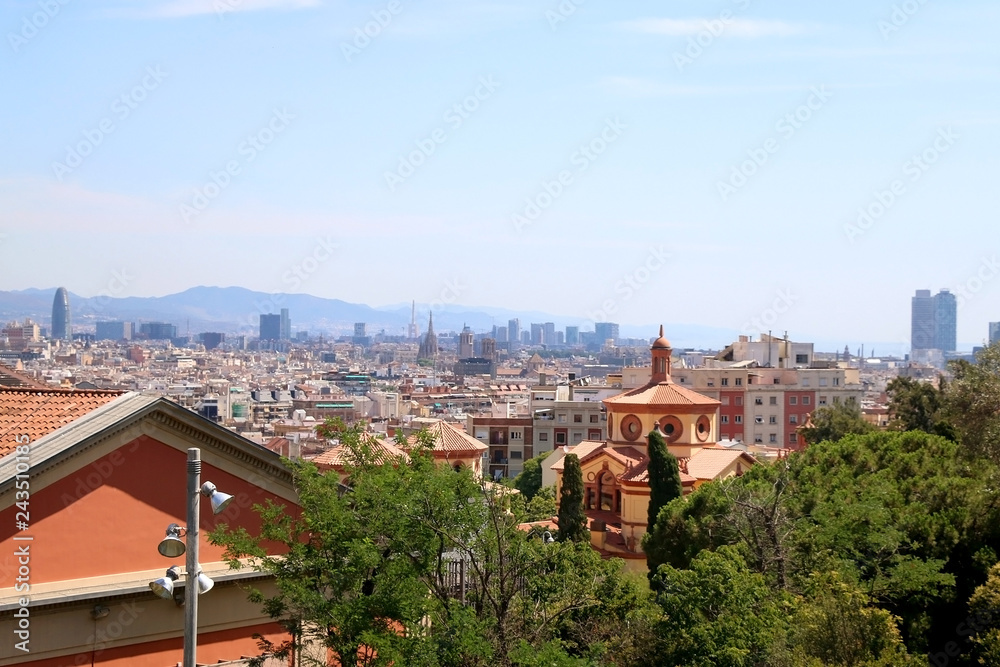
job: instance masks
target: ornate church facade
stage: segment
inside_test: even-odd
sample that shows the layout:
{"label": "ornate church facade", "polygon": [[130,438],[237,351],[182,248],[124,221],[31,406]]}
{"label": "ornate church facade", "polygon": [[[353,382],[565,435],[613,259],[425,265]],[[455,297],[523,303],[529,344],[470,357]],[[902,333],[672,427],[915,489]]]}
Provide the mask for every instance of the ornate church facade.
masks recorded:
{"label": "ornate church facade", "polygon": [[[608,437],[606,441],[585,441],[562,451],[577,455],[580,460],[585,488],[585,510],[590,520],[593,546],[604,554],[636,559],[644,558],[640,543],[647,529],[649,498],[647,443],[648,433],[658,428],[667,442],[669,451],[678,459],[685,495],[705,482],[741,474],[757,461],[742,450],[731,450],[717,445],[719,402],[671,381],[671,347],[661,328],[659,337],[652,345],[652,377],[646,385],[604,400],[608,422]],[[557,493],[561,487],[564,456],[550,466],[557,473]]]}

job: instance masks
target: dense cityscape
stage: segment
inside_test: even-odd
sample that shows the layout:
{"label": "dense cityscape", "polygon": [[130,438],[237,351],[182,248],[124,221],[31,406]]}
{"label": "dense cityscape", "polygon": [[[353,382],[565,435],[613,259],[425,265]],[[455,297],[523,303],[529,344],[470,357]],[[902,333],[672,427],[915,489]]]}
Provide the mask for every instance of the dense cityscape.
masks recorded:
{"label": "dense cityscape", "polygon": [[[789,484],[782,471],[853,433],[897,432],[945,414],[926,405],[946,402],[946,383],[956,381],[957,363],[976,368],[997,341],[1000,323],[989,323],[990,348],[956,351],[957,300],[949,291],[917,290],[911,300],[911,353],[903,358],[879,358],[843,351],[817,351],[813,343],[770,334],[741,335],[721,349],[674,349],[661,329],[647,340],[622,338],[617,322],[597,322],[592,331],[513,319],[486,332],[435,330],[433,309],[422,328],[414,302],[406,336],[370,332],[365,322],[345,323],[346,336],[296,330],[290,310],[259,314],[257,336],[222,330],[182,336],[173,322],[96,319],[76,323],[71,293],[61,287],[53,292],[51,312],[7,323],[0,339],[0,415],[7,457],[0,462],[36,490],[11,506],[19,532],[33,530],[27,498],[46,506],[58,491],[64,510],[42,520],[38,533],[69,530],[63,522],[100,521],[105,489],[126,489],[149,478],[150,465],[186,442],[204,442],[213,479],[228,480],[232,495],[207,482],[201,490],[222,518],[259,527],[262,539],[297,542],[285,507],[343,495],[311,480],[301,466],[312,467],[357,498],[374,492],[376,515],[364,515],[352,499],[345,530],[374,530],[378,540],[394,540],[379,516],[394,505],[387,484],[422,505],[435,470],[455,470],[446,485],[470,482],[485,494],[483,522],[502,515],[519,536],[496,553],[513,557],[519,541],[558,542],[577,546],[598,559],[577,574],[598,577],[641,596],[634,575],[648,573],[651,591],[663,591],[678,556],[664,556],[674,547],[686,552],[696,537],[670,527],[670,516],[718,489],[728,496],[738,481],[778,477],[767,484]],[[279,611],[268,624],[232,583],[254,550],[216,521],[205,525],[212,538],[188,566],[201,568],[194,596],[224,584],[200,619],[186,615],[182,647],[187,658],[203,635],[206,651],[223,661],[236,657],[214,630],[244,617],[233,641],[245,655],[257,641],[261,665],[306,660],[322,647],[342,665],[345,655],[371,651],[358,665],[412,660],[412,648],[391,650],[369,634],[306,631]],[[96,600],[90,615],[99,620],[113,608],[107,587],[136,591],[157,572],[130,571],[102,580],[103,565],[87,558],[70,565],[71,545],[48,546],[42,557],[29,558],[36,539],[7,534],[13,558],[0,559],[4,573],[20,573],[12,591],[35,594],[12,604],[16,650],[86,657],[72,631],[61,644],[31,633],[32,600],[55,613],[72,615],[76,600]],[[447,608],[456,599],[492,619],[485,595],[523,597],[536,561],[527,556],[513,588],[493,589],[488,555],[459,541],[439,553],[429,591]],[[580,653],[598,664],[687,664],[694,652],[680,644],[646,654],[633,632],[660,632],[656,645],[672,636],[660,624],[623,632],[614,624],[639,620],[611,615],[600,620],[619,656]],[[89,655],[148,665],[160,658],[144,640],[164,622],[150,617],[129,630],[136,613],[125,606],[104,636],[89,634]],[[885,665],[912,664],[898,631],[919,650],[926,640],[905,615],[877,630],[851,629]],[[44,487],[29,472],[49,462],[97,447],[112,451]],[[733,505],[730,529],[777,529],[788,519],[741,517],[739,507],[777,502],[779,496],[755,498],[751,480],[744,485],[750,495]],[[283,557],[270,546],[262,569],[274,573],[282,605],[303,603],[293,591],[306,573],[282,572]],[[782,649],[760,647],[762,664],[799,664],[816,650],[793,639]],[[186,589],[175,588],[179,567],[147,585],[158,596],[191,604]],[[158,549],[163,556],[184,555],[184,529],[171,522]],[[749,543],[747,558],[758,557],[765,576],[772,568],[763,555],[786,546]],[[535,664],[501,641],[491,654],[510,664]],[[675,504],[656,500],[672,466]],[[952,427],[931,420],[924,428],[957,440]],[[877,607],[836,598],[859,613],[886,613]],[[363,570],[358,581],[364,596],[379,580]],[[139,511],[146,524],[162,523],[161,512]],[[108,547],[134,553],[137,545],[117,539]],[[559,655],[579,628],[563,628]],[[431,470],[420,467],[420,446],[427,446]],[[587,574],[600,563],[621,563],[602,574]],[[672,624],[669,597],[655,597]],[[414,516],[407,532],[431,519]],[[331,556],[323,554],[317,564],[326,572]],[[463,652],[456,664],[477,664]],[[716,642],[736,641],[728,629]],[[266,523],[286,527],[271,534]],[[450,636],[445,617],[437,623]]]}
{"label": "dense cityscape", "polygon": [[998,206],[1000,6],[988,0],[695,1],[475,0],[5,0],[1,5],[4,151],[0,151],[0,667],[1000,667],[1000,271],[993,223]]}
{"label": "dense cityscape", "polygon": [[[258,336],[217,331],[178,335],[178,323],[98,320],[74,326],[68,291],[56,290],[50,318],[9,323],[2,331],[0,362],[41,386],[138,392],[168,398],[261,444],[283,437],[314,453],[323,445],[314,432],[315,424],[332,417],[387,426],[428,418],[450,421],[490,445],[487,464],[491,478],[514,478],[522,471],[523,462],[538,454],[586,440],[602,440],[607,436],[602,400],[645,384],[651,375],[649,339],[623,339],[615,322],[597,322],[591,332],[572,325],[557,331],[554,323],[523,323],[517,318],[486,332],[434,330],[432,310],[426,322],[418,322],[414,303],[407,336],[372,332],[364,322],[342,324],[353,329],[350,335],[313,334],[293,327],[289,309],[259,315]],[[769,334],[741,336],[723,349],[674,349],[673,380],[722,403],[718,439],[770,456],[802,447],[798,427],[805,425],[813,408],[853,400],[873,425],[887,424],[887,384],[897,376],[934,380],[951,359],[974,360],[975,351],[957,351],[957,300],[949,291],[917,290],[911,301],[912,353],[902,358],[863,356],[864,350],[817,351],[812,343]],[[1000,322],[989,323],[988,344],[1000,341]]]}

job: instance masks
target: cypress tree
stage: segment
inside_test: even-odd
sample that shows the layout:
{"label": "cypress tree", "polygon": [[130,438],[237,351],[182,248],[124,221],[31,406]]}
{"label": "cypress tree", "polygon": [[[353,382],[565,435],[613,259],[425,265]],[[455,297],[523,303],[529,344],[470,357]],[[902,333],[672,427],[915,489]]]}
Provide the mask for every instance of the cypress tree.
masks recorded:
{"label": "cypress tree", "polygon": [[558,522],[559,526],[558,537],[559,541],[589,541],[589,532],[587,528],[587,518],[584,512],[584,491],[582,471],[578,457],[574,454],[567,454],[564,460],[564,466],[558,513]]}
{"label": "cypress tree", "polygon": [[647,520],[647,531],[651,533],[661,509],[671,501],[680,497],[683,493],[678,461],[668,450],[665,440],[657,428],[649,433],[648,442],[648,475],[650,491],[650,497]]}

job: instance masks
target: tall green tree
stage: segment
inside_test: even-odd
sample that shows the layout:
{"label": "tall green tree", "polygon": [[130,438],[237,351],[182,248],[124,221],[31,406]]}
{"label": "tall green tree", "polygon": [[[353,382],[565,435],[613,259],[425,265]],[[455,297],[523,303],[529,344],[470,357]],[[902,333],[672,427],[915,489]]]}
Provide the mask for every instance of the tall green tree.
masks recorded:
{"label": "tall green tree", "polygon": [[519,490],[527,502],[530,502],[535,495],[542,487],[543,466],[544,462],[551,452],[545,452],[524,462],[524,466],[521,473],[514,480],[514,487]]}
{"label": "tall green tree", "polygon": [[[650,494],[647,516],[647,530],[652,531],[662,508],[672,501],[682,497],[683,489],[677,459],[669,452],[665,439],[657,428],[648,435],[648,479]],[[648,568],[651,576],[664,561],[660,560],[660,551],[654,548],[646,550],[650,538],[650,531],[643,535],[643,547],[646,552]]]}
{"label": "tall green tree", "polygon": [[558,512],[558,522],[559,526],[558,537],[560,541],[584,542],[589,540],[589,532],[587,528],[587,518],[584,512],[584,489],[582,471],[578,457],[574,454],[567,454],[564,459],[564,465]]}
{"label": "tall green tree", "polygon": [[652,430],[648,437],[648,475],[650,491],[650,498],[647,517],[647,526],[654,525],[661,509],[673,500],[682,496],[683,490],[678,461],[669,451],[665,440],[659,430]]}
{"label": "tall green tree", "polygon": [[919,381],[909,377],[899,376],[888,382],[887,393],[889,397],[890,428],[897,430],[918,430],[930,433],[938,432],[943,404],[943,392],[931,383]]}
{"label": "tall green tree", "polygon": [[813,444],[825,441],[836,441],[848,435],[869,433],[876,430],[875,426],[864,419],[860,406],[855,400],[851,399],[831,405],[819,407],[810,416],[811,426],[801,428],[800,432],[807,443]]}

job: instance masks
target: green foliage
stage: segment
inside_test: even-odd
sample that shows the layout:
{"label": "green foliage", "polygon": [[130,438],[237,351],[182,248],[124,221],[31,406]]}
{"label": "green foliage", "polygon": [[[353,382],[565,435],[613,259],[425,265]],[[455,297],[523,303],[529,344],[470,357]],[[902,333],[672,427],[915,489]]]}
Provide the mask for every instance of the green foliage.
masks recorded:
{"label": "green foliage", "polygon": [[657,600],[664,610],[665,618],[660,625],[659,664],[698,667],[748,667],[767,664],[769,657],[783,640],[787,627],[786,607],[790,606],[790,599],[774,591],[763,576],[750,570],[736,547],[724,546],[717,551],[704,551],[693,560],[690,569],[676,569],[668,565],[661,565],[656,575]]}
{"label": "green foliage", "polygon": [[558,511],[559,541],[589,542],[588,520],[584,512],[584,489],[581,466],[578,457],[574,454],[567,454],[564,459],[564,466]]}
{"label": "green foliage", "polygon": [[969,601],[969,617],[956,631],[963,637],[970,636],[974,644],[974,651],[980,665],[993,665],[1000,664],[1000,562],[990,568],[986,582],[975,590]]}
{"label": "green foliage", "polygon": [[[301,512],[272,502],[255,508],[262,518],[259,534],[222,525],[209,538],[223,547],[232,567],[246,567],[272,575],[277,593],[254,590],[250,596],[291,633],[292,641],[279,645],[261,641],[261,653],[287,658],[304,645],[325,646],[344,667],[356,665],[471,666],[530,664],[583,664],[601,652],[585,640],[590,628],[615,628],[605,646],[627,654],[629,647],[646,645],[628,628],[630,615],[656,615],[643,591],[638,591],[615,563],[605,562],[585,544],[545,544],[517,529],[518,519],[507,511],[504,495],[466,471],[437,465],[426,448],[414,447],[409,459],[386,463],[376,459],[360,426],[337,431],[352,461],[344,486],[336,473],[322,474],[310,463],[288,462],[294,472]],[[459,565],[464,561],[465,605],[460,600]],[[522,655],[551,657],[550,662],[526,663]]]}
{"label": "green foliage", "polygon": [[792,665],[823,665],[877,667],[917,667],[921,663],[907,653],[894,618],[887,611],[871,605],[868,597],[856,588],[842,581],[836,573],[813,576],[807,585],[808,595],[799,600],[790,624],[788,650]]}
{"label": "green foliage", "polygon": [[[654,429],[648,436],[648,473],[650,496],[647,517],[647,526],[654,527],[662,509],[673,501],[682,497],[683,489],[677,460],[669,451],[665,440],[658,430]],[[652,543],[652,532],[647,532],[643,537],[643,548],[647,557],[647,565],[651,581],[660,564],[668,562],[663,556],[663,550]]]}
{"label": "green foliage", "polygon": [[514,479],[514,488],[518,489],[524,497],[526,501],[531,501],[535,495],[542,487],[542,465],[551,452],[546,452],[525,461],[522,472]]}
{"label": "green foliage", "polygon": [[950,440],[918,431],[856,434],[835,442],[823,442],[774,465],[756,466],[742,477],[704,485],[684,500],[672,502],[662,511],[646,543],[656,558],[677,568],[690,568],[700,553],[737,545],[750,568],[764,576],[773,587],[810,598],[813,572],[834,572],[898,621],[907,646],[916,653],[951,640],[954,630],[953,617],[965,613],[963,602],[985,578],[984,562],[995,556],[1000,536],[1000,499],[993,490],[1000,481],[995,467],[983,461],[971,463],[959,455],[959,445]]}
{"label": "green foliage", "polygon": [[650,497],[647,520],[647,525],[654,525],[661,509],[674,499],[679,498],[683,495],[683,491],[678,463],[675,457],[669,451],[665,440],[658,430],[654,430],[649,433],[648,440],[648,473],[650,492]]}
{"label": "green foliage", "polygon": [[546,520],[550,520],[557,515],[557,506],[555,498],[555,485],[550,485],[541,489],[529,502],[524,503],[523,498],[519,498],[522,508],[519,513],[516,509],[515,513],[521,522],[532,522]]}
{"label": "green foliage", "polygon": [[660,512],[652,529],[644,538],[643,545],[648,561],[671,566],[680,569],[688,569],[696,555],[705,550],[714,550],[725,544],[736,544],[737,535],[730,520],[731,504],[723,492],[720,484],[710,483],[703,485],[686,497],[672,502]]}
{"label": "green foliage", "polygon": [[864,434],[874,431],[875,427],[864,419],[860,407],[854,399],[820,407],[812,413],[810,419],[813,426],[800,428],[800,433],[807,443],[813,444],[825,441],[835,441],[852,434]]}
{"label": "green foliage", "polygon": [[948,363],[953,376],[944,391],[944,412],[959,433],[961,441],[971,455],[988,458],[996,463],[1000,463],[1000,343],[996,343],[979,352],[973,365],[963,359]]}
{"label": "green foliage", "polygon": [[931,384],[900,375],[887,384],[887,393],[889,397],[889,411],[891,418],[890,427],[896,430],[918,430],[933,434],[940,421],[943,403],[943,394],[938,388]]}

